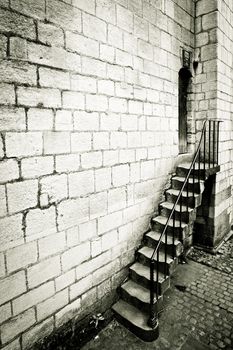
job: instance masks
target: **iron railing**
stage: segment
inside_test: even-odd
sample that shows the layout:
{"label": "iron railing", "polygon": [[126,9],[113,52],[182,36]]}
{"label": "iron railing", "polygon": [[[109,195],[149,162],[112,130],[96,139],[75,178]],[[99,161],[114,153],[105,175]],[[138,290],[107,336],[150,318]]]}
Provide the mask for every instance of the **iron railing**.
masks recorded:
{"label": "iron railing", "polygon": [[[150,260],[150,314],[148,324],[152,329],[158,324],[158,318],[155,309],[155,301],[158,301],[159,293],[159,268],[161,248],[161,244],[163,239],[165,240],[165,245],[163,254],[164,256],[164,270],[163,272],[165,279],[168,274],[167,266],[168,256],[167,241],[168,243],[168,228],[171,221],[172,221],[171,231],[173,247],[172,257],[174,258],[176,254],[175,249],[175,244],[177,223],[178,221],[179,240],[183,242],[182,231],[182,217],[185,191],[186,193],[186,202],[184,206],[184,212],[186,212],[189,218],[189,209],[195,206],[195,186],[197,182],[199,189],[201,181],[206,180],[206,174],[210,173],[210,169],[216,167],[218,164],[219,142],[219,126],[221,121],[213,120],[205,120],[202,129],[199,142],[192,161],[182,186],[168,218],[162,233],[154,250]],[[175,213],[178,206],[180,212]],[[191,194],[191,198],[189,198],[190,192]]]}

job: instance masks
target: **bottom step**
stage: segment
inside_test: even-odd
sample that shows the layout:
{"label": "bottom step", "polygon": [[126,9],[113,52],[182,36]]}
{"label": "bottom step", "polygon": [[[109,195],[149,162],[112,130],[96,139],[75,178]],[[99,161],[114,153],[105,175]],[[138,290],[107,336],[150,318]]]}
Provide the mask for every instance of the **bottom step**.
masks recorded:
{"label": "bottom step", "polygon": [[154,329],[150,328],[147,324],[148,320],[148,314],[142,312],[133,306],[122,300],[120,300],[115,304],[114,304],[112,308],[118,320],[122,324],[136,335],[143,340],[148,342],[153,341],[157,339],[159,335],[159,331],[158,324]]}

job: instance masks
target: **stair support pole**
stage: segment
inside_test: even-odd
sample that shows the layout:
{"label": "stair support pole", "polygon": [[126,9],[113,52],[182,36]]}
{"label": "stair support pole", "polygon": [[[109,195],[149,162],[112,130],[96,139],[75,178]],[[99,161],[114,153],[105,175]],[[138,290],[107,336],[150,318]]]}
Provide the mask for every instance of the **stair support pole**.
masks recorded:
{"label": "stair support pole", "polygon": [[[148,322],[148,326],[152,328],[152,329],[156,328],[156,327],[158,323],[158,319],[155,311],[154,298],[155,295],[154,290],[154,277],[155,263],[154,259],[151,259],[150,264],[150,314]],[[158,285],[158,280],[157,283]],[[157,286],[156,289],[157,291]]]}

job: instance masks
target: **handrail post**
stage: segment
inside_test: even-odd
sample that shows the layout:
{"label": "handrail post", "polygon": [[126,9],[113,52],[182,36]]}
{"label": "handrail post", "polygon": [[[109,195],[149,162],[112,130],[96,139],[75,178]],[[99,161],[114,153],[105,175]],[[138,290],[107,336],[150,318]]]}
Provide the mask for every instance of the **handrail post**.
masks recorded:
{"label": "handrail post", "polygon": [[148,322],[148,326],[152,328],[155,328],[157,324],[158,320],[157,321],[157,316],[155,311],[154,300],[154,276],[155,262],[153,258],[150,262],[150,314]]}

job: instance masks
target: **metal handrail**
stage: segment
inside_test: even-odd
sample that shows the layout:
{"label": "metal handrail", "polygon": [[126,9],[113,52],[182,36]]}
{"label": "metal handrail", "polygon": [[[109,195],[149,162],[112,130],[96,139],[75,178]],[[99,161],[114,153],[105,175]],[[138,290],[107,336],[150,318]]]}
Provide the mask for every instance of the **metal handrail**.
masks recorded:
{"label": "metal handrail", "polygon": [[188,172],[185,179],[182,187],[179,193],[176,201],[173,206],[172,210],[168,218],[164,229],[160,236],[157,246],[155,248],[153,253],[151,257],[151,260],[153,260],[156,253],[159,248],[166,231],[169,223],[172,217],[176,207],[187,182],[192,170],[193,166],[196,161],[199,151],[201,147],[201,144],[206,127],[207,120],[205,120],[204,123],[201,136],[198,147],[195,153],[195,155],[192,162]]}
{"label": "metal handrail", "polygon": [[[173,206],[162,233],[161,234],[157,244],[152,254],[150,261],[150,303],[151,307],[150,312],[150,317],[148,321],[148,325],[153,328],[155,327],[158,321],[157,321],[154,309],[154,279],[155,259],[155,255],[157,258],[156,281],[157,285],[156,290],[156,298],[158,301],[158,285],[159,279],[158,268],[159,254],[162,240],[165,235],[165,266],[167,261],[167,232],[169,223],[173,216],[173,244],[174,246],[175,236],[174,232],[175,228],[175,213],[176,207],[180,200],[180,231],[182,227],[182,195],[184,191],[186,184],[187,186],[187,213],[189,206],[188,198],[189,190],[189,181],[190,175],[193,168],[193,200],[195,197],[195,164],[198,157],[198,183],[200,183],[200,170],[201,148],[202,142],[204,137],[204,173],[205,175],[206,167],[205,163],[206,161],[206,130],[207,120],[209,123],[209,147],[208,164],[210,170],[211,160],[211,150],[213,154],[213,160],[212,162],[213,166],[218,165],[219,139],[219,123],[223,122],[215,119],[206,119],[203,125],[200,139],[192,161],[187,174],[178,195],[176,200]],[[211,130],[213,133],[213,137],[212,151],[211,149]],[[215,139],[216,126],[215,128],[217,122],[217,143]],[[213,122],[213,132],[211,126],[211,122]],[[166,269],[165,271],[165,277],[167,274]],[[174,253],[173,256],[174,259]]]}

